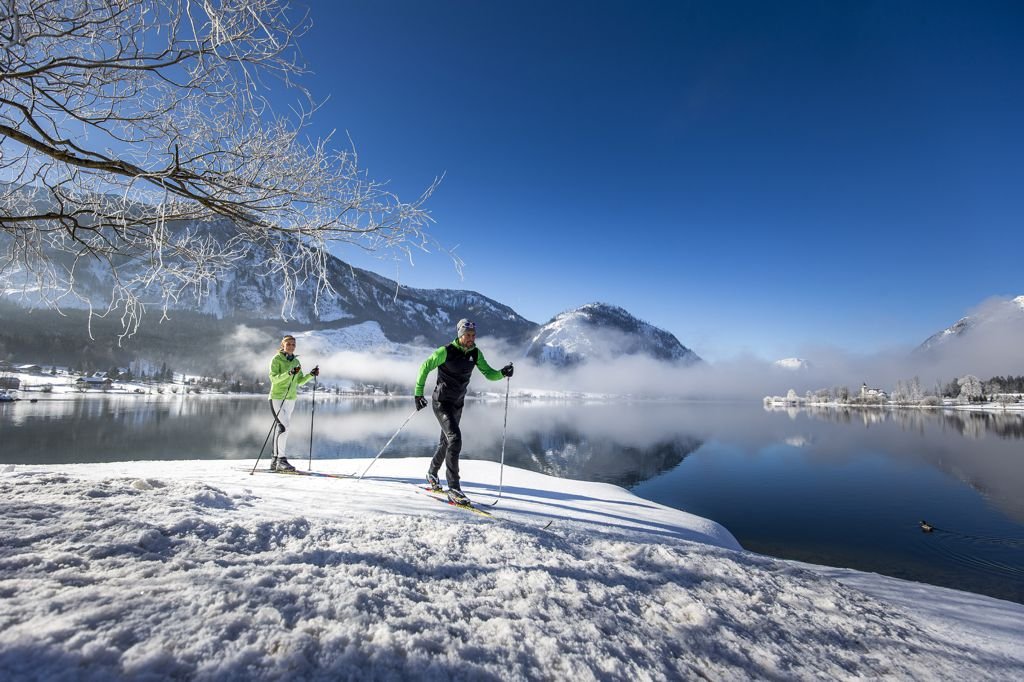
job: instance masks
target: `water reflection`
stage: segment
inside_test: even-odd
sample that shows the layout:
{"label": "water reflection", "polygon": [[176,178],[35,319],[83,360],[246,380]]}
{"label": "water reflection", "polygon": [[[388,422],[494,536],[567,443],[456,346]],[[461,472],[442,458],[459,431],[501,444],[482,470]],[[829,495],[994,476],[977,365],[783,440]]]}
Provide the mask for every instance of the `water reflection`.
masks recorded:
{"label": "water reflection", "polygon": [[690,454],[701,446],[702,441],[692,436],[680,435],[639,449],[627,443],[606,439],[593,440],[576,430],[567,428],[558,432],[541,434],[535,433],[524,441],[525,452],[508,461],[513,465],[538,471],[552,476],[580,478],[579,472],[586,472],[586,479],[630,487],[675,468]]}
{"label": "water reflection", "polygon": [[[940,410],[817,408],[762,409],[760,404],[669,403],[601,404],[558,404],[513,401],[509,408],[504,460],[511,465],[559,477],[608,482],[629,487],[645,498],[719,521],[748,549],[777,556],[862,569],[971,590],[1024,602],[1024,457],[1021,453],[1024,415]],[[160,459],[255,458],[273,421],[266,400],[260,397],[83,396],[35,403],[0,404],[0,463],[49,463]],[[410,416],[384,457],[428,456],[435,450],[439,429],[430,411],[415,413],[410,400],[352,400],[318,396],[314,425],[308,398],[300,398],[295,414],[289,455],[301,461],[311,450],[314,459],[373,457]],[[463,416],[464,458],[498,460],[501,454],[505,402],[471,401]],[[917,520],[925,519],[948,533],[921,534]]]}
{"label": "water reflection", "polygon": [[[239,459],[256,457],[274,421],[264,398],[89,396],[18,404],[0,413],[0,463],[52,463],[133,460]],[[505,460],[508,464],[550,475],[613,483],[629,487],[674,468],[703,443],[701,438],[676,422],[676,407],[654,406],[644,410],[608,405],[541,406],[513,404],[512,427],[505,432]],[[318,400],[314,419],[309,401],[300,399],[293,420],[289,456],[301,460],[312,450],[315,459],[372,457],[379,452],[409,415],[407,401],[334,399]],[[464,458],[500,460],[504,416],[503,403],[470,402],[464,410]],[[414,416],[385,453],[385,457],[430,456],[435,449],[440,429],[430,413],[425,411]]]}
{"label": "water reflection", "polygon": [[943,429],[951,429],[968,438],[981,438],[987,435],[1018,439],[1024,438],[1024,411],[981,411],[937,409],[889,408],[854,408],[839,406],[819,406],[799,407],[765,406],[764,411],[786,414],[793,421],[802,413],[843,423],[861,423],[867,425],[893,422],[904,428],[913,429],[923,433],[926,427],[937,427]]}
{"label": "water reflection", "polygon": [[845,458],[866,452],[882,452],[903,462],[922,462],[939,471],[964,483],[1016,522],[1024,524],[1024,462],[1018,441],[1024,436],[1024,414],[1011,412],[978,412],[942,410],[815,408],[800,409],[801,414],[811,419],[862,429],[846,429],[814,447],[815,456],[823,458]]}

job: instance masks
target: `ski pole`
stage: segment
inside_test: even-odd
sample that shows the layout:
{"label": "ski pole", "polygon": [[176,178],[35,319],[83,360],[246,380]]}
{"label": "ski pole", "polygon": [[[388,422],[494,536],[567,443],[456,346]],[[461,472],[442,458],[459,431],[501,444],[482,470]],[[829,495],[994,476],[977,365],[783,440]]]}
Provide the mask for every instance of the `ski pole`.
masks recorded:
{"label": "ski pole", "polygon": [[361,480],[377,460],[384,452],[391,443],[405,427],[411,419],[418,411],[418,409],[414,409],[414,411],[409,415],[391,438],[387,442],[377,455],[373,459],[363,472],[357,478],[357,480]]}
{"label": "ski pole", "polygon": [[253,475],[259,462],[261,458],[265,448],[270,439],[271,435],[277,424],[276,414],[275,416],[275,420],[273,421],[264,443],[261,449],[258,457],[252,471],[251,470],[250,475]]}
{"label": "ski pole", "polygon": [[509,395],[510,381],[510,377],[507,377],[507,382],[505,404],[503,429],[502,434],[501,457],[499,475],[499,489],[497,497],[494,502],[490,503],[490,507],[496,505],[500,499],[503,491],[503,469],[504,463],[507,422]]}
{"label": "ski pole", "polygon": [[[274,429],[280,422],[277,411],[273,408],[273,400],[271,399],[270,403],[274,419],[270,429],[252,470],[250,471],[250,475],[253,475],[257,467],[266,446]],[[286,398],[291,387],[296,375],[293,374],[285,393]]]}
{"label": "ski pole", "polygon": [[312,395],[311,415],[310,438],[309,453],[308,466],[308,470],[311,470],[311,458],[313,442],[313,429],[315,414],[315,397],[317,385],[317,375],[314,375],[314,383]]}

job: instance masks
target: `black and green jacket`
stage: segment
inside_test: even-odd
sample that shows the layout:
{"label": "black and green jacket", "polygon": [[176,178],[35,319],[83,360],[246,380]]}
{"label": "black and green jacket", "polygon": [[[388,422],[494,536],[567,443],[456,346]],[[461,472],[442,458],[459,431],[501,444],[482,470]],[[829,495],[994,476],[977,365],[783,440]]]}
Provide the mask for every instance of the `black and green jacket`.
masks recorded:
{"label": "black and green jacket", "polygon": [[464,400],[474,367],[478,368],[485,377],[493,381],[501,380],[501,372],[489,366],[478,346],[466,350],[456,339],[450,344],[440,347],[425,360],[420,369],[414,392],[414,396],[422,396],[428,374],[434,369],[438,370],[437,382],[433,395],[434,401],[461,404]]}

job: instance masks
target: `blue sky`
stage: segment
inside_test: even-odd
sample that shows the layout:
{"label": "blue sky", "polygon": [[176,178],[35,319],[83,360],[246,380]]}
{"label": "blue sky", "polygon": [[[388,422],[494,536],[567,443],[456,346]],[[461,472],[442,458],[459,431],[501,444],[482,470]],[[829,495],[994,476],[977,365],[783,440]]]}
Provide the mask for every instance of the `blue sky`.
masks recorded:
{"label": "blue sky", "polygon": [[593,301],[608,301],[672,333],[708,360],[750,352],[767,359],[798,355],[819,343],[861,353],[918,343],[988,297],[1024,295],[1024,270],[1019,263],[1024,234],[1024,5],[1016,2],[435,2],[368,0],[310,3],[313,28],[301,44],[313,74],[305,84],[327,102],[317,115],[317,133],[349,131],[369,173],[410,198],[443,172],[447,176],[429,205],[438,222],[433,234],[467,261],[462,281],[443,255],[418,256],[413,267],[377,262],[347,250],[340,257],[413,286],[465,288],[490,296],[541,324],[560,311]]}

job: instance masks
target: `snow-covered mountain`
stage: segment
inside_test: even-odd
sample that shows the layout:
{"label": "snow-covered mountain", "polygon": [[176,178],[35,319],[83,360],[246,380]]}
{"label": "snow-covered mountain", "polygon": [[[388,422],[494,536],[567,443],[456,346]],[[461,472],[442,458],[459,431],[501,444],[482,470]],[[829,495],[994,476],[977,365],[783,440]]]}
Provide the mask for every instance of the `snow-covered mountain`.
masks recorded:
{"label": "snow-covered mountain", "polygon": [[[915,351],[924,352],[944,350],[972,341],[997,342],[1004,339],[1007,343],[1018,341],[1024,345],[1024,338],[1016,338],[1019,333],[1024,331],[1024,295],[1011,299],[994,299],[984,303],[970,315],[962,318],[949,327],[929,337]],[[1012,334],[1015,338],[1001,338]]]}
{"label": "snow-covered mountain", "polygon": [[[453,339],[456,321],[465,316],[476,321],[483,334],[523,342],[537,328],[537,324],[526,319],[507,306],[473,291],[463,290],[411,288],[369,271],[354,267],[330,254],[325,254],[328,280],[334,290],[317,293],[317,283],[312,280],[295,283],[294,304],[283,309],[284,297],[279,279],[266,275],[261,265],[268,255],[262,249],[254,248],[229,271],[218,277],[200,301],[190,296],[182,296],[171,303],[170,310],[200,314],[231,322],[279,327],[291,332],[307,329],[340,329],[375,321],[389,341],[400,343],[419,342],[430,346]],[[101,309],[110,296],[110,272],[103,265],[90,263],[90,268],[80,268],[76,277],[76,287]],[[230,222],[219,221],[200,225],[192,223],[172,226],[175,231],[189,230],[218,241],[226,241],[232,233]],[[34,289],[23,292],[15,288],[4,299],[16,306],[45,308]],[[162,293],[155,289],[138,292],[143,301],[158,302]],[[66,296],[61,306],[70,310],[76,307],[76,300]]]}
{"label": "snow-covered mountain", "polygon": [[793,357],[794,358],[785,358],[774,361],[772,365],[777,368],[792,371],[800,371],[810,369],[811,363],[805,359]]}
{"label": "snow-covered mountain", "polygon": [[[224,331],[244,324],[270,334],[310,332],[320,352],[373,349],[394,352],[387,345],[437,346],[453,339],[457,320],[466,317],[476,322],[481,336],[503,339],[516,348],[526,346],[526,355],[561,364],[571,364],[590,359],[639,354],[689,365],[701,360],[669,333],[638,320],[621,308],[595,303],[561,314],[542,328],[505,305],[474,291],[412,288],[372,272],[355,267],[328,253],[323,256],[332,290],[317,292],[317,281],[295,282],[294,303],[285,309],[280,279],[266,275],[263,265],[270,254],[255,246],[233,268],[212,282],[199,301],[186,295],[170,301],[174,333],[187,340],[191,335],[212,342]],[[12,347],[25,347],[44,330],[64,357],[87,342],[88,330],[76,314],[57,332],[56,314],[46,310],[38,291],[29,286],[18,287],[16,277],[0,302],[5,318],[26,319],[31,308],[34,321],[8,340]],[[76,288],[100,310],[110,298],[110,273],[107,265],[93,262],[76,270]],[[172,225],[170,230],[225,243],[234,232],[230,221],[222,220],[201,224],[185,223]],[[129,348],[134,356],[143,345],[151,352],[162,340],[148,335],[146,322],[141,333],[118,347],[103,351],[106,363]],[[136,293],[154,310],[160,310],[162,292],[158,284]],[[188,343],[176,342],[159,351],[163,360]],[[66,296],[61,305],[66,310],[75,308],[76,301]],[[106,320],[113,336],[120,331],[112,320]],[[131,274],[131,262],[124,262],[122,274]],[[287,252],[290,246],[282,241],[274,247]],[[39,357],[38,361],[51,362],[57,358]],[[155,336],[168,337],[166,327]],[[55,355],[41,349],[40,355]]]}
{"label": "snow-covered mountain", "polygon": [[[456,322],[466,316],[478,323],[482,334],[511,339],[525,339],[536,326],[509,307],[474,291],[464,290],[411,288],[372,272],[354,267],[332,255],[326,254],[328,279],[335,291],[321,293],[317,300],[315,282],[309,281],[298,285],[293,308],[286,311],[289,318],[303,327],[336,329],[375,321],[389,341],[401,343],[422,341],[432,345],[447,342],[454,336]],[[280,321],[282,297],[276,282],[252,273],[252,269],[240,267],[217,284],[202,310],[222,318],[249,318]]]}
{"label": "snow-covered mountain", "polygon": [[539,329],[530,341],[525,352],[526,356],[541,362],[564,366],[574,365],[590,360],[608,359],[625,355],[645,355],[655,359],[688,365],[703,362],[696,353],[682,345],[674,335],[638,319],[620,307],[602,303],[591,303],[559,314]]}

